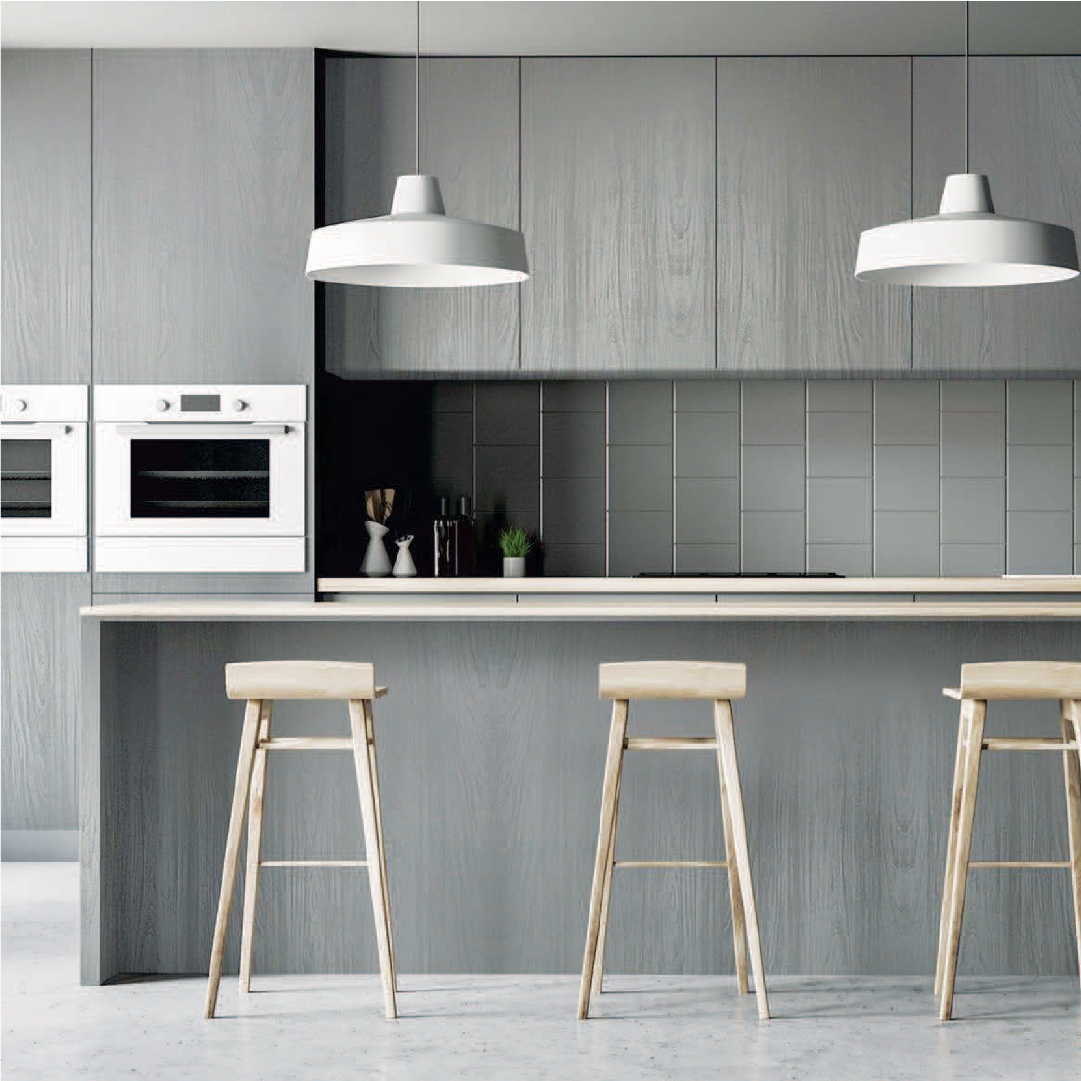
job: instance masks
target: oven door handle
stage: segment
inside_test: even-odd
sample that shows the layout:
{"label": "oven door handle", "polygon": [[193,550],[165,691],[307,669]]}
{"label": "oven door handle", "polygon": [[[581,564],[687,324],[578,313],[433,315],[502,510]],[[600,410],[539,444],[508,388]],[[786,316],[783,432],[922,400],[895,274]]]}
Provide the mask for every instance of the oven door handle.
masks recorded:
{"label": "oven door handle", "polygon": [[164,435],[182,436],[193,439],[206,438],[219,438],[224,435],[234,435],[241,438],[252,436],[282,436],[296,430],[296,425],[223,422],[200,422],[196,423],[147,421],[133,424],[118,424],[113,427],[117,433],[124,436],[160,437]]}
{"label": "oven door handle", "polygon": [[71,424],[28,421],[13,421],[4,419],[0,424],[1,428],[16,428],[19,435],[39,435],[43,437],[53,437],[69,435],[75,430]]}

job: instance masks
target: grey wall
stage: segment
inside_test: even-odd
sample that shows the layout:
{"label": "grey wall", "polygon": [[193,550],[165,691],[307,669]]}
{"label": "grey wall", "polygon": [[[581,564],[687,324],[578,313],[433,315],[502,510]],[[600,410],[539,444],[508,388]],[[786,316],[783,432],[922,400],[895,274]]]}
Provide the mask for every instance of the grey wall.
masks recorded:
{"label": "grey wall", "polygon": [[481,535],[503,520],[522,525],[544,539],[546,575],[623,575],[646,571],[834,571],[848,575],[981,575],[1081,572],[1081,380],[740,380],[588,382],[459,382],[435,384],[431,472],[437,494],[474,494]]}

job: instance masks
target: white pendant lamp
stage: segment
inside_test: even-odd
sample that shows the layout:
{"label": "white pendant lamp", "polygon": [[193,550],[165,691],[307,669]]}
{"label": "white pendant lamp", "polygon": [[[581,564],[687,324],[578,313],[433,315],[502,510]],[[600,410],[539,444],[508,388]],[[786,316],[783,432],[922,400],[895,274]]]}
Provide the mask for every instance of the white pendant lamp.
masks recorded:
{"label": "white pendant lamp", "polygon": [[995,214],[987,176],[968,172],[968,90],[969,79],[968,6],[966,2],[965,65],[965,144],[966,172],[947,176],[938,214],[870,229],[860,235],[854,274],[858,280],[896,284],[947,287],[981,287],[1052,282],[1075,278],[1079,273],[1077,248],[1073,231],[1067,227]]}
{"label": "white pendant lamp", "polygon": [[477,286],[521,282],[529,277],[524,238],[520,231],[446,216],[437,177],[420,173],[420,6],[417,2],[416,95],[416,174],[398,176],[390,215],[316,228],[310,238],[306,276],[315,280],[382,287],[417,288]]}

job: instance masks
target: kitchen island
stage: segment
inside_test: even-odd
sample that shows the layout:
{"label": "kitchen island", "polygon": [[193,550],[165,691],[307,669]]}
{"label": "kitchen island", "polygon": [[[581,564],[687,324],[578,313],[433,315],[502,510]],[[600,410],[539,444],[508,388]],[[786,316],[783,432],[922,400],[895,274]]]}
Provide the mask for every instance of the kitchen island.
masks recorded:
{"label": "kitchen island", "polygon": [[[607,728],[607,709],[596,697],[596,665],[610,659],[679,658],[743,661],[748,665],[748,696],[736,709],[737,737],[767,972],[925,974],[933,965],[956,728],[956,704],[940,697],[966,660],[1081,658],[1081,580],[1011,579],[619,579],[320,581],[321,601],[147,601],[83,609],[83,706],[80,717],[81,981],[93,985],[124,974],[195,973],[206,969],[242,712],[224,697],[224,663],[290,657],[373,661],[390,694],[375,706],[393,916],[401,972],[575,972],[580,963]],[[727,888],[712,872],[627,872],[615,882],[609,954],[611,972],[726,972],[732,967]],[[269,869],[260,888],[255,972],[371,972],[376,955],[363,869]],[[1062,874],[978,874],[968,900],[963,958],[966,971],[1066,974],[1076,965],[1067,887]],[[629,762],[619,858],[718,858],[723,848],[714,765],[704,756],[664,755]],[[273,762],[268,780],[265,858],[357,858],[362,842],[350,756],[315,752]],[[1061,762],[1047,754],[987,768],[974,846],[1001,858],[1065,859]],[[640,735],[707,731],[709,712],[687,704],[650,703],[637,710],[631,724]],[[284,703],[276,718],[279,734],[345,734],[345,711],[333,703]],[[1018,703],[991,710],[988,733],[1057,735],[1057,719],[1049,705]],[[235,970],[240,928],[234,926],[225,962]]]}

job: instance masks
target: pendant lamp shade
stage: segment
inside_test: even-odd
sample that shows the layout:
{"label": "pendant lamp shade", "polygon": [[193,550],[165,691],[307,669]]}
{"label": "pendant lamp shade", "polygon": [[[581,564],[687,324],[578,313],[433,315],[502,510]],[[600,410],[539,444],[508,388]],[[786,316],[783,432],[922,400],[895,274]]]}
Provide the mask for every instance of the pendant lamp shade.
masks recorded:
{"label": "pendant lamp shade", "polygon": [[947,177],[938,215],[868,229],[860,235],[854,276],[861,281],[944,287],[980,287],[1055,282],[1075,277],[1079,274],[1077,249],[1073,230],[1062,226],[995,214],[987,176],[965,172]]}
{"label": "pendant lamp shade", "polygon": [[446,216],[437,177],[419,174],[398,176],[390,215],[317,228],[311,235],[306,271],[307,278],[329,282],[399,288],[460,287],[515,283],[529,278],[524,239],[519,231]]}

